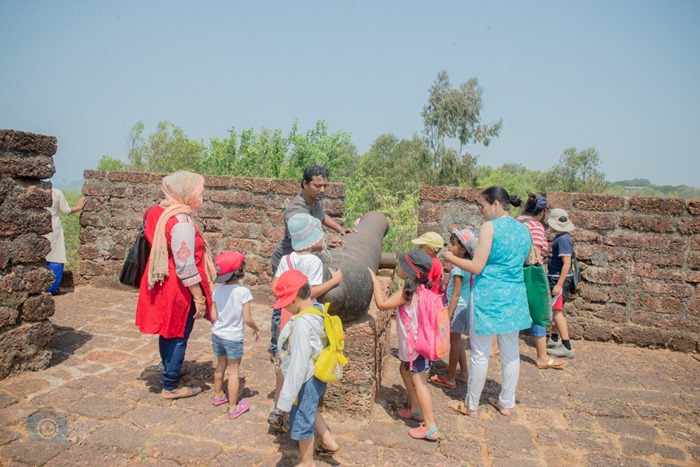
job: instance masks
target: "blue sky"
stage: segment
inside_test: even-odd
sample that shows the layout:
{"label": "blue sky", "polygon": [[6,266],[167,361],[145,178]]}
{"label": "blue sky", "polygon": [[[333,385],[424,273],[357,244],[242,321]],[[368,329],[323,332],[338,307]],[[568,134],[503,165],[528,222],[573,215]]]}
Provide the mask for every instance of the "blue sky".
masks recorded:
{"label": "blue sky", "polygon": [[328,122],[332,131],[346,130],[361,153],[366,151],[379,134],[390,133],[406,139],[422,131],[421,109],[439,70],[447,70],[455,86],[475,76],[483,88],[483,122],[503,119],[503,130],[488,148],[470,147],[480,163],[495,166],[512,161],[540,171],[555,165],[565,147],[598,148],[608,180],[647,178],[657,184],[700,184],[700,140],[697,117],[700,99],[700,1],[541,1],[447,2],[387,1],[326,2],[138,1],[0,1],[0,127],[58,136],[55,184],[81,179],[83,169],[93,169],[103,154],[126,160],[127,136],[132,125],[141,119],[149,132],[163,119],[177,124],[192,139],[226,138],[228,128],[282,128],[287,132],[296,118],[304,131],[320,119]]}

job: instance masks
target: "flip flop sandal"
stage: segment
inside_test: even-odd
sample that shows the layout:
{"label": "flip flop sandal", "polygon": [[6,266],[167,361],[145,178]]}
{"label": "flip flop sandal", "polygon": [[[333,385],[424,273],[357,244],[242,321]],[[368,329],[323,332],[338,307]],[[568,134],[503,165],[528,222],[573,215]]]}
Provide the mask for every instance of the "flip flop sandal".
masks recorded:
{"label": "flip flop sandal", "polygon": [[467,406],[465,405],[463,401],[456,400],[452,400],[447,404],[449,408],[460,414],[472,417],[477,417],[477,411],[473,411],[469,410]]}
{"label": "flip flop sandal", "polygon": [[419,409],[413,413],[410,408],[408,408],[398,411],[398,415],[400,418],[417,420],[418,421],[423,421],[422,411],[423,410]]}
{"label": "flip flop sandal", "polygon": [[250,407],[250,401],[246,398],[240,400],[237,409],[233,411],[228,411],[228,419],[236,419],[244,413],[248,411]]}
{"label": "flip flop sandal", "polygon": [[198,387],[193,388],[187,387],[187,392],[180,394],[174,394],[173,392],[169,391],[165,393],[171,395],[165,396],[163,391],[161,394],[161,399],[171,400],[192,397],[202,392],[202,389]]}
{"label": "flip flop sandal", "polygon": [[434,375],[428,380],[432,383],[436,385],[445,387],[450,389],[454,389],[458,386],[457,385],[456,383],[450,383],[446,380],[444,378],[442,375]]}
{"label": "flip flop sandal", "polygon": [[215,406],[219,406],[229,402],[228,394],[224,393],[225,394],[221,397],[215,397],[211,399],[211,403]]}
{"label": "flip flop sandal", "polygon": [[504,407],[502,407],[497,399],[489,399],[489,404],[493,406],[500,414],[506,417],[512,416],[511,415],[511,409],[508,409]]}
{"label": "flip flop sandal", "polygon": [[555,359],[551,358],[550,358],[547,363],[548,364],[542,365],[537,365],[538,370],[539,369],[552,369],[561,368],[565,367],[568,362],[564,361],[560,361],[559,363],[555,363]]}
{"label": "flip flop sandal", "polygon": [[440,433],[437,426],[434,427],[430,430],[426,430],[425,426],[422,425],[408,432],[410,436],[415,439],[425,439],[431,441],[436,441],[440,438]]}
{"label": "flip flop sandal", "polygon": [[317,456],[324,457],[331,457],[339,453],[343,450],[343,447],[341,446],[334,450],[331,450],[324,447],[322,443],[316,448],[315,452]]}

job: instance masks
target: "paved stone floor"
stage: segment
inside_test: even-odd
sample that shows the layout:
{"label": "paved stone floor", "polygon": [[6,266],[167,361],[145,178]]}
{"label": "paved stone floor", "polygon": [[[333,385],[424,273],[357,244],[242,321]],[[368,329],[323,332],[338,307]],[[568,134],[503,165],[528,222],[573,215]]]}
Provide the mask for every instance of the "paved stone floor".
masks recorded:
{"label": "paved stone floor", "polygon": [[[288,466],[297,462],[297,447],[285,436],[270,432],[265,418],[271,406],[273,374],[265,348],[269,337],[269,308],[263,304],[253,306],[253,315],[264,331],[259,343],[247,342],[242,367],[244,395],[252,400],[252,410],[235,421],[228,421],[225,408],[211,406],[213,365],[207,322],[198,321],[189,344],[183,378],[185,384],[201,387],[205,392],[193,398],[170,401],[160,400],[157,337],[140,334],[133,324],[136,292],[84,287],[56,298],[52,365],[46,370],[18,375],[0,382],[0,465],[121,465],[140,463],[167,465]],[[394,357],[387,359],[381,393],[370,420],[349,419],[341,414],[325,414],[330,426],[345,450],[329,465],[628,465],[700,465],[700,364],[698,356],[600,343],[575,342],[576,357],[565,370],[538,370],[533,363],[534,349],[521,339],[521,372],[516,413],[510,418],[500,416],[487,404],[482,405],[476,420],[453,413],[445,405],[452,398],[463,397],[466,387],[461,383],[456,390],[430,389],[444,439],[437,443],[412,440],[407,433],[412,424],[395,418],[396,407],[403,407],[404,394]],[[483,400],[498,393],[500,378],[500,362],[492,357]]]}

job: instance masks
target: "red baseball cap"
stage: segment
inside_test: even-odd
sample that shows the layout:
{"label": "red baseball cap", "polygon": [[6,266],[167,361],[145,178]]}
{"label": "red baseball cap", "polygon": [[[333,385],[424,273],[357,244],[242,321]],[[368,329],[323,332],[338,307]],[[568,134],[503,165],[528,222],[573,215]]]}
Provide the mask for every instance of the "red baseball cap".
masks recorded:
{"label": "red baseball cap", "polygon": [[308,282],[307,276],[297,270],[287,270],[278,277],[274,287],[273,293],[276,298],[273,306],[277,309],[281,309],[292,303],[296,297],[299,290],[302,287]]}
{"label": "red baseball cap", "polygon": [[229,280],[235,271],[237,271],[241,266],[245,258],[244,255],[238,252],[224,251],[216,257],[215,262],[217,272],[217,276],[214,283],[223,283]]}

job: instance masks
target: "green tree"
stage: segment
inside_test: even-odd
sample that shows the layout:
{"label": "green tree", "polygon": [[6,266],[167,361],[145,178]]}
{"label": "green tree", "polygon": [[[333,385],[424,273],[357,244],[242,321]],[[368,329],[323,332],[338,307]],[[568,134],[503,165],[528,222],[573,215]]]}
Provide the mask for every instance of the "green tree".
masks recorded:
{"label": "green tree", "polygon": [[570,147],[565,150],[561,156],[558,164],[544,175],[544,182],[547,191],[579,192],[586,193],[600,193],[605,191],[608,185],[605,179],[605,175],[600,169],[601,160],[598,151],[594,148],[589,148],[578,152],[575,147]]}
{"label": "green tree", "polygon": [[424,121],[424,141],[430,152],[431,158],[424,159],[422,168],[428,176],[426,180],[427,184],[436,185],[473,186],[476,181],[474,174],[477,158],[466,150],[469,144],[482,144],[487,147],[492,138],[497,137],[502,126],[501,120],[491,124],[482,124],[480,114],[483,107],[482,100],[482,90],[476,78],[471,78],[456,89],[451,86],[447,72],[441,70],[429,91],[429,98],[421,113]]}
{"label": "green tree", "polygon": [[97,170],[114,171],[125,171],[130,169],[128,164],[120,160],[113,158],[108,155],[103,155],[99,161],[97,166]]}
{"label": "green tree", "polygon": [[349,134],[343,131],[328,133],[328,125],[325,121],[319,120],[314,128],[310,129],[304,134],[300,133],[298,127],[298,121],[294,122],[288,138],[288,142],[290,149],[287,165],[282,174],[283,178],[300,178],[305,168],[313,164],[321,164],[327,166],[331,172],[332,177],[337,178],[338,172],[343,170],[347,165],[352,163],[357,151],[353,145]]}

